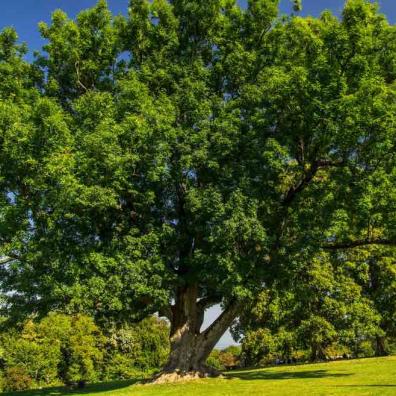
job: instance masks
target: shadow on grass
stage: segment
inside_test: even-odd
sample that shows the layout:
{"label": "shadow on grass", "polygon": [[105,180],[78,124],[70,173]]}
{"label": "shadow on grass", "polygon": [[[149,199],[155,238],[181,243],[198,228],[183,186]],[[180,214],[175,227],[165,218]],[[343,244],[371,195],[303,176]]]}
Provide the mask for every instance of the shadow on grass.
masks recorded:
{"label": "shadow on grass", "polygon": [[359,388],[374,387],[395,387],[396,389],[396,385],[392,384],[373,384],[363,385],[365,384],[360,385],[356,384],[357,385],[339,385],[336,387],[355,387]]}
{"label": "shadow on grass", "polygon": [[51,396],[74,395],[72,394],[81,395],[88,395],[91,393],[98,393],[117,390],[125,388],[138,382],[138,380],[126,380],[124,381],[120,381],[103,383],[91,384],[82,389],[72,389],[65,387],[56,387],[33,390],[14,392],[1,393],[2,396]]}
{"label": "shadow on grass", "polygon": [[261,371],[245,371],[231,372],[225,373],[225,378],[235,378],[243,380],[275,380],[298,379],[315,379],[337,377],[342,377],[351,376],[351,373],[331,373],[326,370],[296,371],[292,372],[288,371],[282,372],[274,372],[263,370]]}

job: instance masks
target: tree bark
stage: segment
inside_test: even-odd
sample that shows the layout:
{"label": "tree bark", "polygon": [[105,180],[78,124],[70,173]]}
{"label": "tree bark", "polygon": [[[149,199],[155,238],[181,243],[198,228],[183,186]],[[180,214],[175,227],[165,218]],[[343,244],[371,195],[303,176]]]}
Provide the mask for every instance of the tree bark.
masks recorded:
{"label": "tree bark", "polygon": [[385,337],[383,336],[376,336],[375,345],[375,356],[379,357],[388,355],[386,348],[385,341]]}
{"label": "tree bark", "polygon": [[315,343],[311,345],[311,350],[310,361],[313,362],[322,361],[326,360],[326,355],[324,349],[321,345]]}
{"label": "tree bark", "polygon": [[[194,372],[194,377],[201,377],[214,375],[216,371],[206,367],[206,361],[209,355],[219,340],[238,315],[240,304],[236,301],[230,302],[220,316],[204,331],[200,331],[203,320],[205,305],[203,300],[198,300],[198,285],[192,285],[187,287],[180,287],[177,292],[175,304],[172,308],[172,314],[170,338],[171,349],[168,360],[163,372],[160,376],[172,373],[178,373],[182,378]],[[213,301],[209,300],[208,306],[213,305]]]}

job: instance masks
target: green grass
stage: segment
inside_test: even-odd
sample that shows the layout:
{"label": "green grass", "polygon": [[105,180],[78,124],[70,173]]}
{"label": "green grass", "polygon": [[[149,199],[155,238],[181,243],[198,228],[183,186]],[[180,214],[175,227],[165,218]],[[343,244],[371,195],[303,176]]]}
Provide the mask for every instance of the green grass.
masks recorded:
{"label": "green grass", "polygon": [[396,356],[384,358],[366,359],[316,364],[279,367],[255,370],[248,370],[228,372],[224,379],[209,379],[177,384],[163,385],[140,385],[130,381],[91,385],[82,391],[68,391],[63,388],[55,388],[37,391],[20,392],[17,396],[56,396],[67,395],[76,396],[80,395],[99,396],[220,396],[260,396],[283,395],[290,396],[297,395],[301,396],[322,395],[382,395],[396,395]]}

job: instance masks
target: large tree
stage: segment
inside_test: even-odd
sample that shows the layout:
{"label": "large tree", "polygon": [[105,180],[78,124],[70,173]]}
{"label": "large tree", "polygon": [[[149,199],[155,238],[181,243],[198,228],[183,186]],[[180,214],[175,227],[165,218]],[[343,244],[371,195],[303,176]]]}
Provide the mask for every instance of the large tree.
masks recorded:
{"label": "large tree", "polygon": [[[377,6],[363,0],[348,0],[340,20],[326,11],[320,18],[278,17],[278,0],[250,0],[244,10],[233,0],[131,0],[127,16],[112,17],[103,0],[93,8],[80,13],[74,22],[61,11],[54,12],[51,25],[39,25],[47,44],[33,65],[27,64],[11,30],[2,31],[0,42],[0,153],[2,288],[10,296],[7,307],[15,313],[42,312],[57,308],[92,311],[98,319],[130,320],[157,310],[171,320],[171,352],[165,371],[204,372],[206,357],[248,300],[275,281],[279,283],[320,250],[350,249],[362,245],[392,244],[396,241],[395,180],[395,122],[396,30],[377,11]],[[224,311],[207,330],[201,331],[205,309],[220,302]]]}

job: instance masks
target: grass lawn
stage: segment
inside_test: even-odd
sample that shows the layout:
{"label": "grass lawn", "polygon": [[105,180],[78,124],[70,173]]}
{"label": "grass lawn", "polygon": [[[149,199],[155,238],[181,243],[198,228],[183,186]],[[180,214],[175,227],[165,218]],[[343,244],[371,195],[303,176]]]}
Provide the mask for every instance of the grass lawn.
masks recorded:
{"label": "grass lawn", "polygon": [[118,396],[236,396],[248,395],[250,396],[291,395],[307,396],[316,395],[396,395],[396,356],[384,358],[377,358],[304,365],[278,367],[265,369],[228,372],[224,379],[209,379],[169,385],[138,385],[130,381],[91,385],[83,391],[68,391],[63,388],[55,388],[38,391],[19,392],[17,396],[59,396],[63,395]]}

